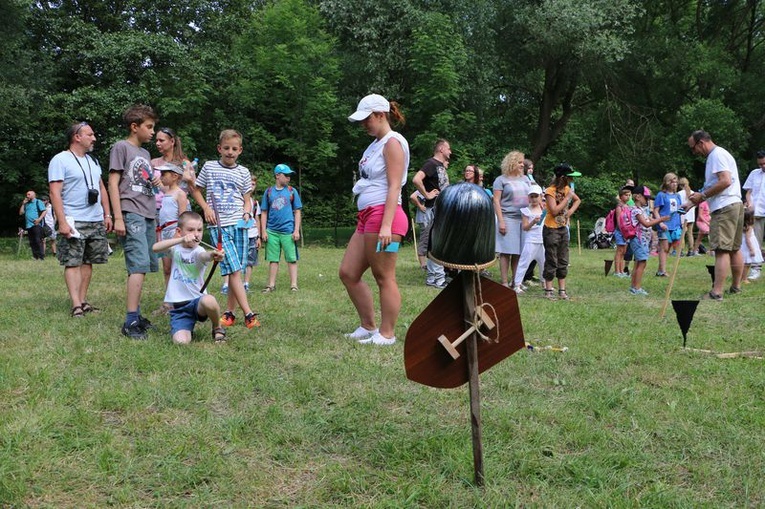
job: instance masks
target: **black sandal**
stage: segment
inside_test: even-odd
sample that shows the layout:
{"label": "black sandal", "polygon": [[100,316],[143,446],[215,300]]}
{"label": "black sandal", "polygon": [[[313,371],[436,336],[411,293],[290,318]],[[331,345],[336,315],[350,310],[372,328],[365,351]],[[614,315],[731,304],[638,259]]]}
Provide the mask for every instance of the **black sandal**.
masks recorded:
{"label": "black sandal", "polygon": [[76,306],[71,309],[71,317],[76,318],[82,318],[84,317],[84,313],[83,306]]}
{"label": "black sandal", "polygon": [[83,302],[81,306],[83,313],[99,313],[101,310],[87,302]]}
{"label": "black sandal", "polygon": [[549,300],[550,300],[554,301],[558,299],[555,297],[554,290],[552,289],[544,289],[544,297]]}
{"label": "black sandal", "polygon": [[216,343],[225,343],[226,341],[226,332],[224,328],[222,327],[217,327],[213,329],[212,333],[213,341]]}
{"label": "black sandal", "polygon": [[559,298],[562,300],[569,300],[569,296],[567,294],[565,289],[559,289]]}

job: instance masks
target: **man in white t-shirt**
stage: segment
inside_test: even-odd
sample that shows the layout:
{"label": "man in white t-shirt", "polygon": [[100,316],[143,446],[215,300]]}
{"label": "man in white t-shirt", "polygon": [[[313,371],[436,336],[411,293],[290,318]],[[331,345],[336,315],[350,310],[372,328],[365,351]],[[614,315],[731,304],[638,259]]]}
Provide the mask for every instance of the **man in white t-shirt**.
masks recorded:
{"label": "man in white t-shirt", "polygon": [[691,194],[689,201],[682,207],[687,209],[704,201],[708,202],[711,215],[709,239],[711,248],[715,253],[715,272],[713,288],[704,298],[718,301],[722,301],[723,289],[729,270],[732,274],[732,285],[727,293],[733,294],[742,292],[740,286],[744,270],[743,257],[740,251],[743,229],[744,206],[741,197],[741,189],[736,162],[729,152],[713,143],[710,134],[702,130],[697,130],[690,135],[687,142],[692,154],[706,157],[705,176],[704,186],[701,192]]}
{"label": "man in white t-shirt", "polygon": [[[756,153],[757,163],[757,167],[750,172],[744,184],[743,188],[746,192],[745,204],[747,208],[753,211],[755,219],[754,226],[754,231],[756,238],[765,255],[765,245],[763,241],[765,240],[765,150],[761,150]],[[757,265],[756,270],[757,277],[759,277],[761,267]],[[751,267],[754,271],[755,266]]]}

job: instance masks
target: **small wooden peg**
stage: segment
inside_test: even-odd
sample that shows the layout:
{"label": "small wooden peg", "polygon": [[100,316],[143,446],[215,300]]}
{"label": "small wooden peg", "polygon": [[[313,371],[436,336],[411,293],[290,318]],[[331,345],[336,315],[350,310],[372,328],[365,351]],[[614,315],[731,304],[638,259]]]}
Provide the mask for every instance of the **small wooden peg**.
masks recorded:
{"label": "small wooden peg", "polygon": [[[450,342],[446,336],[442,335],[438,336],[438,340],[447,351],[453,359],[457,359],[460,355],[456,348],[459,345],[467,338],[477,330],[475,326],[471,326],[453,342]],[[479,315],[478,324],[479,329],[482,325],[486,330],[493,330],[495,325],[488,315],[480,308],[478,308],[477,313]]]}

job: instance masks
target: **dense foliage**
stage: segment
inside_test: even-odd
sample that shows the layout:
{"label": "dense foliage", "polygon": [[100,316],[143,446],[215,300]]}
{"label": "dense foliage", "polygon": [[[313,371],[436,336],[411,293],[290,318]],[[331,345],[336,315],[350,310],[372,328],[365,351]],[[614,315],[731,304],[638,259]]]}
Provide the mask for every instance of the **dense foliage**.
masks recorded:
{"label": "dense foliage", "polygon": [[[268,169],[283,161],[300,170],[299,185],[306,199],[306,222],[330,226],[351,220],[349,195],[357,160],[367,141],[365,133],[345,120],[360,97],[374,91],[400,102],[409,121],[402,129],[413,147],[413,169],[428,157],[435,138],[446,137],[452,142],[454,179],[466,164],[476,162],[487,170],[490,185],[505,152],[518,147],[534,159],[544,182],[554,164],[565,159],[584,172],[581,189],[612,193],[629,175],[655,185],[666,171],[675,171],[700,184],[703,166],[691,158],[684,143],[690,130],[704,127],[739,159],[742,178],[765,138],[765,90],[759,83],[763,59],[763,1],[617,0],[393,0],[383,3],[370,0],[118,0],[107,2],[92,0],[0,0],[5,29],[0,42],[0,203],[0,223],[5,234],[16,230],[18,204],[27,188],[45,191],[47,161],[64,146],[63,133],[69,121],[88,120],[100,138],[96,155],[105,163],[111,143],[124,136],[120,121],[121,111],[138,101],[153,105],[161,117],[160,123],[178,130],[191,157],[214,158],[217,134],[223,128],[233,127],[245,133],[245,151],[240,161],[269,180]],[[583,216],[601,215],[607,199],[584,196]]]}

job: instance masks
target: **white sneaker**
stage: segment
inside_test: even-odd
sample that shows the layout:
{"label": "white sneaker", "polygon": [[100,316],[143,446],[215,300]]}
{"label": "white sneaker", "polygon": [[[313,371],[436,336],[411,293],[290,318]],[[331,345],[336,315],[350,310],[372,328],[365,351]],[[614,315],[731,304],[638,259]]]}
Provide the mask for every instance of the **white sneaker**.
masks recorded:
{"label": "white sneaker", "polygon": [[371,338],[363,340],[359,341],[360,343],[364,341],[365,344],[370,342],[376,345],[385,346],[393,345],[396,341],[395,337],[391,338],[387,338],[383,336],[377,331]]}
{"label": "white sneaker", "polygon": [[761,269],[757,268],[751,268],[749,273],[748,280],[753,281],[759,279],[761,276]]}
{"label": "white sneaker", "polygon": [[356,330],[351,333],[344,334],[344,337],[351,339],[366,339],[371,337],[378,332],[378,329],[368,330],[361,326],[359,326]]}

